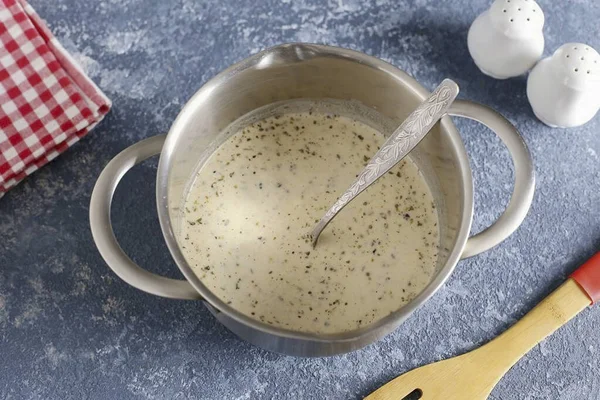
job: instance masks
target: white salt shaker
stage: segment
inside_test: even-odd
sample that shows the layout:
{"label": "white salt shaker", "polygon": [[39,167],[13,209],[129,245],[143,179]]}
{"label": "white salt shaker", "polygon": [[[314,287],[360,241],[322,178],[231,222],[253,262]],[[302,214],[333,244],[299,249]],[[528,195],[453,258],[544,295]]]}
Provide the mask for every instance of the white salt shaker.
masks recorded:
{"label": "white salt shaker", "polygon": [[600,108],[600,56],[597,51],[587,45],[579,43],[566,43],[556,50],[553,55],[539,62],[531,72],[527,82],[527,95],[534,112],[539,119],[546,124],[553,127],[572,127],[581,125],[593,118]]}
{"label": "white salt shaker", "polygon": [[523,74],[533,67],[540,58],[543,52],[544,44],[543,28],[544,24],[544,15],[539,5],[533,0],[496,0],[489,9],[477,17],[471,26],[468,33],[468,48],[471,55],[476,64],[483,73],[498,79],[505,79]]}

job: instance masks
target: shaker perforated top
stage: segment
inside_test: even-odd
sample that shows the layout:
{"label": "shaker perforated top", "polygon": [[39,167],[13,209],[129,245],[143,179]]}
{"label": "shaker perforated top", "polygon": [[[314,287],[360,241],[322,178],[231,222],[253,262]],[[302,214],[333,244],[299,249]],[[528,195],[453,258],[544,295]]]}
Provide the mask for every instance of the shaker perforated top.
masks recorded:
{"label": "shaker perforated top", "polygon": [[492,22],[495,28],[510,37],[523,37],[530,36],[542,30],[544,25],[545,18],[542,10],[535,0],[496,0],[491,6],[489,11]]}
{"label": "shaker perforated top", "polygon": [[551,59],[551,64],[557,73],[560,80],[566,85],[574,89],[581,90],[586,90],[590,88],[590,84],[600,86],[600,56],[598,52],[590,46],[580,43],[567,43],[558,48],[553,55]]}

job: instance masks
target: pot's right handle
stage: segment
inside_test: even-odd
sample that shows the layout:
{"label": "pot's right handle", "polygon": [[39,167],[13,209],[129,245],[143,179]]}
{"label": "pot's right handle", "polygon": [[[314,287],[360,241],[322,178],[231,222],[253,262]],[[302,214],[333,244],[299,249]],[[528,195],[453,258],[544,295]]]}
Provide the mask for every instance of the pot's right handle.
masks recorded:
{"label": "pot's right handle", "polygon": [[510,201],[503,214],[489,227],[483,231],[469,238],[466,244],[461,257],[466,258],[479,254],[497,245],[513,233],[523,221],[532,203],[535,183],[533,160],[523,139],[517,130],[506,118],[487,106],[463,100],[456,100],[449,111],[448,115],[463,117],[482,123],[496,133],[509,150],[513,161],[515,173],[515,182],[513,191]]}
{"label": "pot's right handle", "polygon": [[159,135],[141,141],[129,147],[120,153],[109,162],[100,175],[93,190],[90,203],[90,225],[94,241],[101,255],[110,268],[125,282],[141,290],[155,295],[169,298],[194,300],[201,299],[199,294],[188,281],[166,278],[147,271],[136,264],[127,256],[119,245],[113,232],[110,215],[111,203],[116,187],[123,176],[134,166],[152,156],[160,153],[167,135]]}

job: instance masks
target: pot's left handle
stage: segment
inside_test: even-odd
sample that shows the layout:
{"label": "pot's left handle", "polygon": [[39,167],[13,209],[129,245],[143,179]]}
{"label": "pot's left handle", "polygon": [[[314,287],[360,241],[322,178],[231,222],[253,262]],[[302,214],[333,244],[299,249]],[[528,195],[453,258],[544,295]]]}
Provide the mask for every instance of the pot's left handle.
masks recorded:
{"label": "pot's left handle", "polygon": [[159,296],[170,298],[196,300],[201,299],[199,294],[188,281],[166,278],[147,271],[136,264],[126,255],[118,243],[113,232],[110,214],[112,200],[116,187],[123,176],[134,166],[150,157],[160,153],[167,135],[159,135],[141,141],[131,146],[120,153],[109,162],[100,175],[93,190],[90,203],[90,223],[92,235],[96,245],[101,255],[110,268],[124,281],[140,290]]}

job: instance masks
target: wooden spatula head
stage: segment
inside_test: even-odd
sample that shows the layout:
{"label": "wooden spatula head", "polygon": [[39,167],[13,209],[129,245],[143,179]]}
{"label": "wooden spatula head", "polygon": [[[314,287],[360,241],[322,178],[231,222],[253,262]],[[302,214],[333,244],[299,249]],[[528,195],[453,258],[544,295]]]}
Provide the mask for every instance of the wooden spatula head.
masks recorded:
{"label": "wooden spatula head", "polygon": [[[486,377],[481,376],[480,367],[470,352],[461,356],[441,361],[415,369],[396,378],[368,396],[365,400],[414,400],[418,399],[423,400],[443,399],[448,400],[471,400],[486,399],[493,388],[489,380],[495,381],[494,376]],[[472,373],[477,370],[477,374]]]}
{"label": "wooden spatula head", "polygon": [[[498,337],[480,348],[460,356],[421,367],[408,372],[393,380],[368,396],[368,400],[485,400],[502,377],[516,362],[534,346],[591,304],[593,298],[586,292],[590,292],[575,281],[577,276],[572,277],[539,304],[515,325]],[[420,396],[406,397],[416,391]],[[600,257],[596,266],[600,270]]]}

